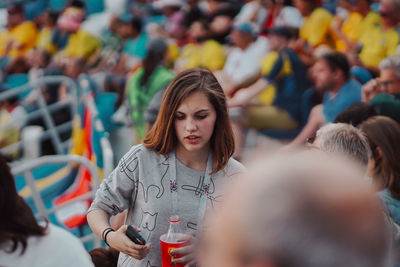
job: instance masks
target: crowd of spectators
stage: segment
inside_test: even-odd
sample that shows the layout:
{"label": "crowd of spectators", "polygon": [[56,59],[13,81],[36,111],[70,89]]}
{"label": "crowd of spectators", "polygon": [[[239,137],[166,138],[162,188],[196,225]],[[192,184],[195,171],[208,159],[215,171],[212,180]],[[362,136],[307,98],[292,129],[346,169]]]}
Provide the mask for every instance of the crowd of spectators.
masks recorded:
{"label": "crowd of spectators", "polygon": [[[227,0],[119,0],[90,1],[86,0],[52,1],[9,1],[6,7],[7,21],[0,30],[0,91],[4,92],[19,85],[18,80],[34,82],[46,76],[63,75],[76,80],[83,75],[89,79],[98,92],[112,93],[116,98],[112,120],[114,124],[134,128],[136,133],[134,143],[140,143],[156,120],[163,93],[175,76],[185,70],[198,67],[209,69],[219,81],[226,96],[229,114],[235,137],[235,159],[242,161],[247,129],[254,129],[267,136],[283,140],[285,145],[282,149],[286,152],[306,147],[330,154],[341,154],[361,168],[365,183],[372,185],[382,203],[386,222],[390,224],[396,250],[400,240],[400,146],[400,0]],[[26,113],[36,96],[31,94],[22,99],[14,98],[0,103],[0,123],[7,126],[0,130],[0,148],[18,142],[20,130],[25,126]],[[309,207],[306,202],[296,202],[288,196],[289,210],[301,209],[309,213],[328,210],[321,194],[308,196],[309,188],[316,179],[304,179],[304,189],[298,197],[314,202],[322,201],[321,206]],[[345,194],[363,195],[362,201],[370,201],[371,226],[383,231],[365,238],[387,244],[379,216],[367,190],[356,189],[353,183],[340,180],[353,189]],[[47,95],[46,101],[55,102],[68,99],[68,91],[63,84]],[[353,266],[390,266],[382,260],[384,252],[372,260],[372,246],[359,253],[371,254],[370,265],[346,265]],[[251,195],[243,206],[256,221],[262,207],[255,208]],[[297,266],[289,264],[278,265],[281,259],[274,248],[268,247],[261,251],[270,253],[272,265],[259,266]],[[264,193],[284,187],[286,195],[294,190],[285,179],[282,184],[266,184]],[[294,214],[282,214],[282,221],[299,219]],[[234,220],[241,217],[225,208],[224,212]],[[217,218],[212,223],[224,230],[224,221]],[[321,163],[320,173],[335,170]],[[337,182],[328,180],[335,189],[332,194],[340,191]],[[216,238],[205,234],[205,242],[214,242]],[[262,201],[287,201],[282,198],[266,198]],[[304,161],[293,159],[294,170]],[[249,222],[244,222],[231,227],[247,227]],[[278,222],[268,222],[272,227],[281,228]],[[218,258],[226,252],[222,251],[213,260],[229,262]],[[235,204],[239,201],[232,196],[228,203]],[[207,260],[203,260],[204,266],[215,266]],[[362,247],[362,237],[354,245]],[[276,168],[276,174],[283,170],[282,166]],[[14,152],[9,157],[14,158],[19,156]],[[317,184],[317,191],[325,186]],[[354,228],[350,227],[344,231],[352,232]],[[271,233],[270,240],[277,241]],[[328,216],[340,216],[327,212]],[[359,201],[345,196],[350,201]],[[251,225],[255,230],[260,225]],[[352,172],[343,171],[344,176]],[[275,215],[272,208],[269,215]],[[344,221],[339,224],[351,225]],[[299,266],[318,266],[312,264]]]}

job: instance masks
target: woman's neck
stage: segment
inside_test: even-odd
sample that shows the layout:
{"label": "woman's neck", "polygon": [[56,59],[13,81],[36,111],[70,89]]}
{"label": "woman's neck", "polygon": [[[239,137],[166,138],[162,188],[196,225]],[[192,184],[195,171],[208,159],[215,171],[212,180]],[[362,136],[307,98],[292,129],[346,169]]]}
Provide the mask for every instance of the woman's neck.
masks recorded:
{"label": "woman's neck", "polygon": [[185,150],[183,147],[178,146],[176,149],[176,158],[186,166],[192,169],[199,171],[205,171],[210,148],[208,147],[203,148],[202,150],[193,152]]}

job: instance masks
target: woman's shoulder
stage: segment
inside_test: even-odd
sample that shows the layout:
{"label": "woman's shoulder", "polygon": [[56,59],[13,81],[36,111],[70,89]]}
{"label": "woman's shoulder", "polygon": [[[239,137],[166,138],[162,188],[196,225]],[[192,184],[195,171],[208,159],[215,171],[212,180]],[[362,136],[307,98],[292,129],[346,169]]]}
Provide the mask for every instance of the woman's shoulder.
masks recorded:
{"label": "woman's shoulder", "polygon": [[131,147],[129,151],[123,156],[123,160],[127,161],[131,161],[129,160],[134,158],[144,163],[155,162],[159,162],[164,161],[166,157],[163,155],[157,153],[153,150],[149,148],[148,148],[142,144],[138,144]]}
{"label": "woman's shoulder", "polygon": [[225,169],[227,176],[231,176],[239,174],[246,172],[246,168],[238,161],[231,157],[229,160]]}

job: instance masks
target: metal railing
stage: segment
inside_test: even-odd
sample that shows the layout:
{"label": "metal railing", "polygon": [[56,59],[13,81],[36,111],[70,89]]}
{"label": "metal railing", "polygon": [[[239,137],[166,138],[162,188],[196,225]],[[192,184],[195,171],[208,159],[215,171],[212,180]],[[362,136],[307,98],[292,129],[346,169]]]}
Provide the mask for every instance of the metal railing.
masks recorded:
{"label": "metal railing", "polygon": [[[100,183],[100,179],[98,171],[91,161],[84,157],[76,155],[53,155],[51,156],[45,156],[25,162],[14,167],[12,167],[11,171],[14,176],[20,175],[22,174],[31,190],[32,197],[37,210],[36,216],[47,218],[50,222],[50,215],[65,207],[86,199],[93,199]],[[60,163],[77,163],[87,168],[91,176],[92,186],[91,190],[89,192],[58,205],[47,209],[41,195],[40,189],[37,186],[33,174],[33,170],[47,165],[56,164]],[[96,247],[101,246],[101,240],[93,233],[80,237],[81,242],[94,241]]]}

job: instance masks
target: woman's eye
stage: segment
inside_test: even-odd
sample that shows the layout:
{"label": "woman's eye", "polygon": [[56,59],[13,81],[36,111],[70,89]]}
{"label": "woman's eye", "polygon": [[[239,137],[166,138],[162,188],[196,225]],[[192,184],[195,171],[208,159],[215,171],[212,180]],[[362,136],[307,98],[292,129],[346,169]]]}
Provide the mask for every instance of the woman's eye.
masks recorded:
{"label": "woman's eye", "polygon": [[182,120],[186,117],[181,115],[177,115],[174,117],[178,120]]}
{"label": "woman's eye", "polygon": [[206,119],[205,118],[209,115],[197,115],[196,118],[200,120]]}

